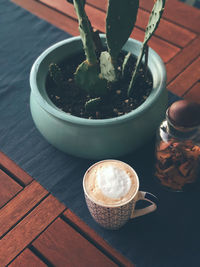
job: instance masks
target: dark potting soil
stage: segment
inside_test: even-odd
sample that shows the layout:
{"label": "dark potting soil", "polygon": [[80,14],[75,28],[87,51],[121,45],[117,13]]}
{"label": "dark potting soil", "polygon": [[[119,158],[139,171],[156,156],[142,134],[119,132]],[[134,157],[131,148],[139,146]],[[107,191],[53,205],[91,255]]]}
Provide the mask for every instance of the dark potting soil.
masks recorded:
{"label": "dark potting soil", "polygon": [[[88,93],[81,89],[75,84],[73,76],[76,69],[79,64],[85,60],[84,54],[80,54],[75,57],[69,58],[68,57],[67,61],[63,61],[59,66],[63,74],[66,79],[66,86],[62,87],[62,86],[58,87],[49,74],[47,77],[46,86],[47,94],[52,102],[59,108],[65,112],[72,115],[84,118],[93,119],[104,119],[116,117],[126,114],[135,109],[143,103],[149,95],[152,89],[152,77],[149,70],[145,71],[143,64],[140,69],[135,83],[133,93],[131,97],[127,97],[127,91],[131,76],[136,60],[133,56],[128,67],[128,71],[126,77],[116,82],[112,85],[108,85],[108,95],[101,99],[101,103],[97,107],[96,109],[89,112],[85,109],[85,103],[91,98]],[[122,53],[119,58],[118,66],[121,68],[124,56]]]}

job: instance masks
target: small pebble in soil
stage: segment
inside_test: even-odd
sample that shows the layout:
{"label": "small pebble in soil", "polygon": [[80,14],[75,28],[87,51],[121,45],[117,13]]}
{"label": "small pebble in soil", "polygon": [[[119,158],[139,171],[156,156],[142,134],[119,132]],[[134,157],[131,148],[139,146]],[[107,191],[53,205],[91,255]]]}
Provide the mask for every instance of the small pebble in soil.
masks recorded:
{"label": "small pebble in soil", "polygon": [[121,94],[121,90],[116,90],[116,94],[119,95]]}

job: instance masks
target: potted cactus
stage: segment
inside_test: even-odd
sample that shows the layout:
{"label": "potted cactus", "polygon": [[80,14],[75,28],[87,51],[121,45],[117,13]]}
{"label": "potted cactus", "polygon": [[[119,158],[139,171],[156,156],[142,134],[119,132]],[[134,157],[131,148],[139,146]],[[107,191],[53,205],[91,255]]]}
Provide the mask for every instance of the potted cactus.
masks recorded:
{"label": "potted cactus", "polygon": [[[118,157],[134,150],[149,140],[154,133],[165,112],[167,102],[166,85],[166,71],[162,61],[155,51],[148,49],[147,43],[158,26],[165,4],[165,0],[157,0],[154,4],[145,33],[143,43],[129,38],[136,21],[139,4],[139,0],[129,0],[125,1],[109,0],[106,21],[106,35],[99,35],[95,33],[85,11],[85,0],[73,0],[79,23],[80,37],[74,37],[58,43],[48,49],[37,59],[32,68],[30,77],[31,91],[31,112],[37,127],[49,142],[58,148],[68,153],[82,157],[99,159],[111,157]],[[127,102],[133,102],[138,90],[136,84],[143,59],[143,67],[146,78],[147,69],[152,79],[152,88],[146,100],[135,109],[129,112],[119,113],[112,117],[99,119],[98,110],[112,102],[114,98],[112,94],[120,94],[123,89]],[[89,117],[82,118],[61,110],[51,102],[46,89],[48,79],[53,80],[53,85],[61,91],[65,91],[65,96],[69,102],[74,95],[84,96],[84,110]],[[73,91],[71,87],[72,78],[67,80],[60,66],[62,62],[79,55],[83,49],[85,53],[85,59],[77,67],[73,75],[73,81],[76,87]],[[90,114],[97,114],[91,119]]]}

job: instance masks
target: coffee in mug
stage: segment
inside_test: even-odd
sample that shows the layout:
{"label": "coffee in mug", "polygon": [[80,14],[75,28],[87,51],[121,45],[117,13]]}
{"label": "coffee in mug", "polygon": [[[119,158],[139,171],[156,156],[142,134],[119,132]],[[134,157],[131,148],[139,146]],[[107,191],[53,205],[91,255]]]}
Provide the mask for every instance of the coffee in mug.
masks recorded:
{"label": "coffee in mug", "polygon": [[[139,180],[137,175],[135,171],[127,164],[121,161],[120,160],[109,160],[105,160],[98,162],[90,167],[86,172],[84,176],[83,182],[83,186],[86,202],[89,210],[94,220],[102,226],[108,229],[117,229],[124,225],[130,218],[134,218],[146,214],[155,210],[156,208],[156,204],[150,200],[145,197],[147,193],[139,191]],[[137,210],[135,210],[135,205],[138,200],[145,200],[151,203],[149,207]]]}

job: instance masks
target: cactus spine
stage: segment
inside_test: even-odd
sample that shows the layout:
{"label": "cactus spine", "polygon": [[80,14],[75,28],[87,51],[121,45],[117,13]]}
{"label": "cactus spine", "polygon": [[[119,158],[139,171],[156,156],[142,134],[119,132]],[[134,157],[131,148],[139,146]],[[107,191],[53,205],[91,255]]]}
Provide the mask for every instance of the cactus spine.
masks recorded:
{"label": "cactus spine", "polygon": [[135,68],[132,76],[131,81],[129,85],[128,92],[128,96],[130,96],[132,94],[133,90],[133,88],[138,71],[141,64],[142,60],[147,44],[147,43],[157,28],[161,18],[162,14],[164,10],[165,2],[165,0],[157,0],[154,5],[151,13],[147,27],[146,26],[144,41],[143,41],[139,56],[138,56]]}

